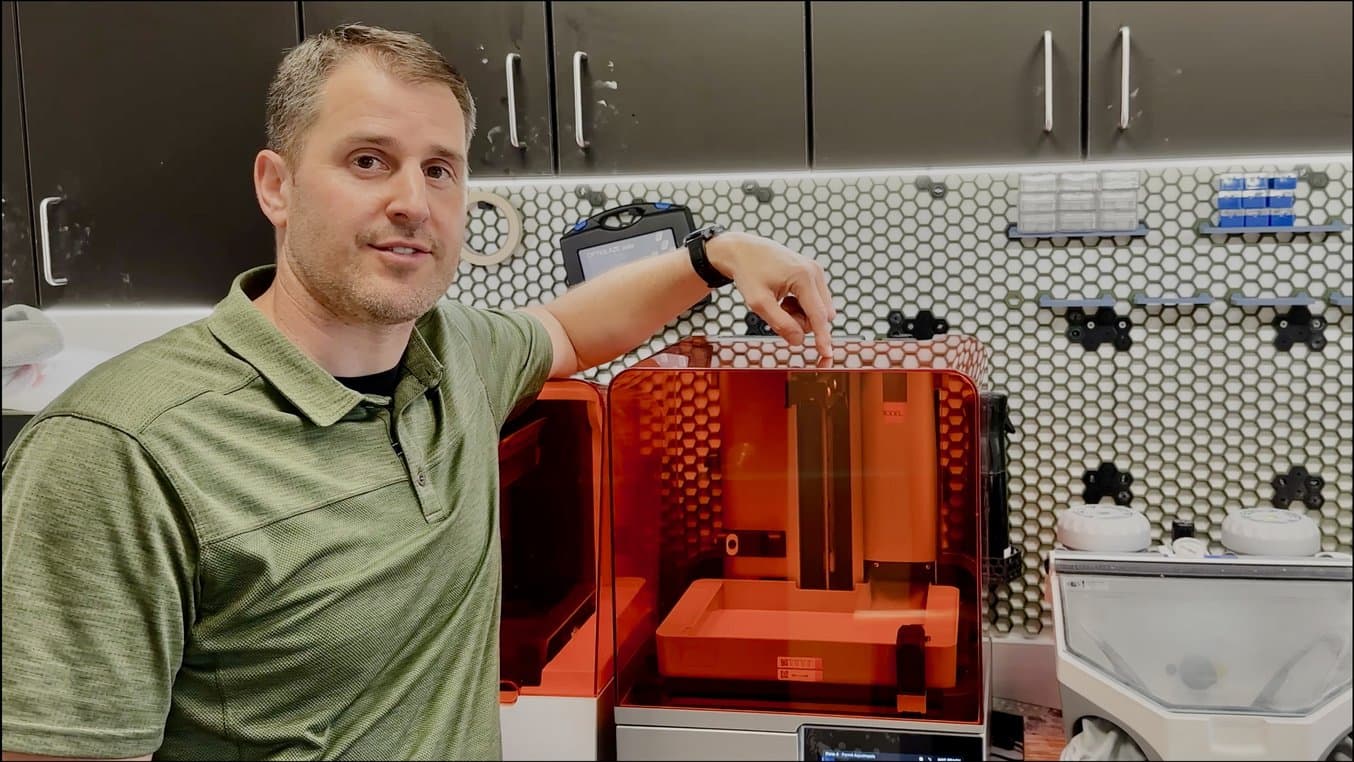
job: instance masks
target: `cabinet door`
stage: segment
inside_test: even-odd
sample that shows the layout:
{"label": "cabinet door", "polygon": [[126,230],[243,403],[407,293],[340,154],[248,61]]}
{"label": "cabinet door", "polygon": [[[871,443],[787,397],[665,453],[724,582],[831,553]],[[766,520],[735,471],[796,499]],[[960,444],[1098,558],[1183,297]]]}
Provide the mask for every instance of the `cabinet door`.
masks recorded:
{"label": "cabinet door", "polygon": [[807,167],[805,4],[794,2],[676,2],[654,3],[556,2],[552,3],[559,167],[571,174],[802,169]]}
{"label": "cabinet door", "polygon": [[[1351,3],[1328,2],[1241,3],[1095,2],[1089,3],[1088,153],[1094,158],[1350,151],[1352,86]],[[1122,28],[1129,29],[1128,108],[1122,108]]]}
{"label": "cabinet door", "polygon": [[47,209],[53,279],[40,279],[42,305],[206,305],[223,298],[233,277],[245,268],[274,261],[273,229],[258,207],[252,181],[253,158],[265,143],[264,115],[267,87],[285,50],[298,42],[295,2],[101,3],[22,2],[18,14],[34,216],[41,217],[44,198],[60,199]]}
{"label": "cabinet door", "polygon": [[[1081,157],[1081,2],[984,3],[980,2],[811,2],[813,113],[813,159],[815,168],[847,168],[1040,160],[1075,160]],[[1050,57],[1052,102],[1047,101],[1046,56]]]}
{"label": "cabinet door", "polygon": [[[551,124],[551,100],[545,2],[303,2],[303,34],[312,34],[345,22],[358,22],[418,33],[427,40],[468,80],[477,107],[477,127],[470,151],[471,176],[495,177],[552,174],[554,141]],[[507,81],[509,65],[513,82],[511,102]],[[515,114],[516,146],[513,137],[510,114]]]}
{"label": "cabinet door", "polygon": [[20,304],[36,305],[36,288],[31,218],[29,205],[27,159],[24,145],[22,107],[14,19],[15,8],[12,2],[4,2],[0,14],[0,24],[3,28],[3,194],[0,202],[3,206],[3,305]]}

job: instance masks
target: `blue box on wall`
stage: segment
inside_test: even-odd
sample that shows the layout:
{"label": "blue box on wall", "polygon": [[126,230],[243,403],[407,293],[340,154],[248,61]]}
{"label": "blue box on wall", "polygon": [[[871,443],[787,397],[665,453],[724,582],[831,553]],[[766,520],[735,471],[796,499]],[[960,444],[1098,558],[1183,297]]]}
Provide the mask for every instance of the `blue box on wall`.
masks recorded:
{"label": "blue box on wall", "polygon": [[1270,226],[1279,227],[1292,227],[1295,223],[1294,211],[1289,207],[1288,209],[1271,209],[1269,214]]}
{"label": "blue box on wall", "polygon": [[1268,208],[1273,209],[1292,209],[1295,202],[1295,197],[1293,192],[1288,190],[1271,190],[1268,195]]}
{"label": "blue box on wall", "polygon": [[1288,172],[1290,173],[1279,173],[1271,176],[1269,185],[1270,189],[1289,190],[1297,189],[1298,177],[1296,173]]}
{"label": "blue box on wall", "polygon": [[1263,173],[1249,173],[1244,176],[1244,190],[1267,190],[1270,186],[1270,175]]}

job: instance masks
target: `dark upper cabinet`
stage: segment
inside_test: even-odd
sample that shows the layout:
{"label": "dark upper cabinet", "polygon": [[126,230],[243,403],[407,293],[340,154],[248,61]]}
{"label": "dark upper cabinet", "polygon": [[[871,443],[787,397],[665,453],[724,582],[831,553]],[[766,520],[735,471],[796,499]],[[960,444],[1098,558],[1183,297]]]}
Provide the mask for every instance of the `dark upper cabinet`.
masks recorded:
{"label": "dark upper cabinet", "polygon": [[[1227,3],[1127,2],[1090,2],[1089,9],[1088,156],[1132,158],[1340,151],[1351,150],[1351,92],[1354,87],[1350,2]],[[1124,28],[1129,48],[1126,109],[1124,102]]]}
{"label": "dark upper cabinet", "polygon": [[813,159],[815,168],[848,168],[1079,159],[1081,152],[1082,3],[1076,2],[984,3],[978,2],[811,2],[811,28],[813,96]]}
{"label": "dark upper cabinet", "polygon": [[3,30],[3,265],[3,305],[20,304],[36,305],[36,288],[31,218],[28,193],[27,157],[24,144],[22,106],[14,18],[15,10],[13,2],[4,2],[0,8],[0,26]]}
{"label": "dark upper cabinet", "polygon": [[476,103],[477,127],[470,149],[471,178],[531,175],[548,175],[554,173],[549,54],[545,2],[303,2],[303,33],[309,35],[343,23],[357,22],[417,33],[430,42],[467,79]]}
{"label": "dark upper cabinet", "polygon": [[670,2],[660,3],[556,2],[552,4],[557,135],[560,172],[570,174],[804,169],[808,166],[807,139],[805,4],[797,2]]}
{"label": "dark upper cabinet", "polygon": [[258,207],[252,181],[253,156],[265,145],[264,113],[267,87],[285,50],[298,42],[297,7],[294,2],[114,3],[21,2],[18,17],[35,232],[45,214],[49,231],[50,277],[39,245],[40,299],[43,305],[68,304],[99,306],[212,304],[224,296],[238,271],[274,260],[273,229]]}

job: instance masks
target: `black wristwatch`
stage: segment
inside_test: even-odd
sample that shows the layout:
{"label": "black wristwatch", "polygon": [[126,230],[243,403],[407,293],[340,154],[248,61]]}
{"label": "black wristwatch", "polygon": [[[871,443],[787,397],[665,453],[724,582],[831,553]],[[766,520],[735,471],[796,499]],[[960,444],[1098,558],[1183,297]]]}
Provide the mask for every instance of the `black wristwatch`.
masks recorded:
{"label": "black wristwatch", "polygon": [[710,288],[719,288],[729,284],[734,281],[722,273],[710,263],[704,245],[711,239],[726,230],[721,226],[713,224],[695,230],[686,236],[683,243],[688,249],[693,268]]}

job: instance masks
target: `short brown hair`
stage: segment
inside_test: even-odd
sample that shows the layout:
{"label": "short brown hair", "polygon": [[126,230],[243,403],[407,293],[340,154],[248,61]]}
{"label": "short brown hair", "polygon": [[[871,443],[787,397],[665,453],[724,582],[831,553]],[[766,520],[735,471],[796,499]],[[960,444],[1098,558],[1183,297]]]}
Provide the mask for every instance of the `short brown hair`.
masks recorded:
{"label": "short brown hair", "polygon": [[453,66],[430,44],[417,34],[358,24],[345,24],[308,37],[284,56],[268,91],[266,115],[267,146],[281,155],[291,164],[299,154],[302,134],[317,119],[319,94],[333,68],[354,53],[365,53],[392,75],[413,83],[440,82],[449,87],[462,109],[465,121],[467,146],[475,132],[476,110],[467,82]]}

